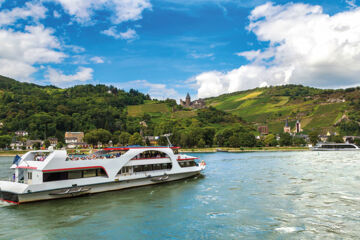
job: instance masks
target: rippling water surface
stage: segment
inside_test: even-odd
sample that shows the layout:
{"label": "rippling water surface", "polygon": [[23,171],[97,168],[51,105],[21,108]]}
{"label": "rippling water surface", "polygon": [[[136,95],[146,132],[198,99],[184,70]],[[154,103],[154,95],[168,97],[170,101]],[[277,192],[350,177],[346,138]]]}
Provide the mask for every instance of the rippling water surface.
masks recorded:
{"label": "rippling water surface", "polygon": [[[105,193],[71,199],[57,200],[12,206],[1,206],[0,211],[0,239],[241,239],[353,239],[360,238],[360,152],[267,152],[265,153],[228,153],[194,154],[207,162],[207,167],[203,177],[194,178],[176,182]],[[10,174],[8,168],[12,159],[3,157],[0,160],[0,178],[7,178]]]}

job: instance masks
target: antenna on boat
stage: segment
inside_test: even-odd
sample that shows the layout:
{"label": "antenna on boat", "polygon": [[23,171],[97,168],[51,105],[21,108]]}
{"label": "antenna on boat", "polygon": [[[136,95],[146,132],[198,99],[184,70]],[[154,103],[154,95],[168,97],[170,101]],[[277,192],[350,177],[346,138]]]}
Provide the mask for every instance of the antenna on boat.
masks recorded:
{"label": "antenna on boat", "polygon": [[165,137],[166,137],[166,138],[168,142],[168,146],[170,147],[174,146],[171,144],[171,142],[169,138],[172,134],[173,133],[170,133],[166,134],[160,135]]}

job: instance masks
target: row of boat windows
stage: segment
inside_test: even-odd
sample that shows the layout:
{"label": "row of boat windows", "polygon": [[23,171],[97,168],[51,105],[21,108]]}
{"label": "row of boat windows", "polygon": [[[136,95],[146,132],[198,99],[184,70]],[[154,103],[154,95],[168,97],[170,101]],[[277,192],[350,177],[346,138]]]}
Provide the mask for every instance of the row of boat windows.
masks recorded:
{"label": "row of boat windows", "polygon": [[343,144],[345,145],[321,145],[320,149],[321,148],[336,149],[352,148],[357,148],[353,145],[347,145]]}
{"label": "row of boat windows", "polygon": [[102,176],[107,177],[107,175],[104,170],[105,169],[99,168],[95,169],[80,170],[72,171],[66,171],[60,172],[44,173],[43,176],[43,182],[55,181],[73,179],[87,178],[91,177]]}
{"label": "row of boat windows", "polygon": [[142,165],[130,166],[126,166],[121,169],[118,174],[125,174],[135,172],[142,172],[158,170],[170,170],[172,167],[172,163],[165,163],[161,164],[152,164]]}
{"label": "row of boat windows", "polygon": [[157,158],[163,158],[168,157],[167,154],[164,153],[159,151],[146,151],[144,152],[143,152],[135,156],[133,159],[140,159]]}

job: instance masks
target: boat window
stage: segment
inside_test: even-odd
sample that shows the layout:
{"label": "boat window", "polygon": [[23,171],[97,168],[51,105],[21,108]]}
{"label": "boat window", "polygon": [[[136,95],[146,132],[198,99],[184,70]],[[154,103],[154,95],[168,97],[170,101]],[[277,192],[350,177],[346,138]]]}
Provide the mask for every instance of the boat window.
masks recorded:
{"label": "boat window", "polygon": [[185,167],[190,167],[197,166],[197,165],[195,161],[180,161],[178,162],[180,166],[180,167],[184,168]]}
{"label": "boat window", "polygon": [[68,179],[75,179],[82,178],[82,171],[72,171],[68,172]]}
{"label": "boat window", "polygon": [[135,156],[132,160],[138,160],[145,159],[168,158],[168,155],[166,153],[158,151],[152,151],[148,150],[150,151],[145,151]]}
{"label": "boat window", "polygon": [[28,180],[31,180],[32,178],[32,172],[28,172]]}
{"label": "boat window", "polygon": [[107,175],[103,168],[95,168],[93,169],[80,170],[66,171],[58,172],[44,173],[43,176],[43,182],[56,181],[72,179],[76,179],[93,177],[100,176],[107,177]]}

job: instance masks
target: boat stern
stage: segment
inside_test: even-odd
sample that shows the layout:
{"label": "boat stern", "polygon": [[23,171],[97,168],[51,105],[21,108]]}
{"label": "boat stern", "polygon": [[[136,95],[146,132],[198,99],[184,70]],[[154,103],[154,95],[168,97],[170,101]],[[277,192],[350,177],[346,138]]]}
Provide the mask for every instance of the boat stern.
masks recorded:
{"label": "boat stern", "polygon": [[18,183],[14,182],[6,181],[0,181],[0,201],[1,201],[14,204],[19,204],[19,194],[21,194],[25,192],[28,186],[27,184]]}

